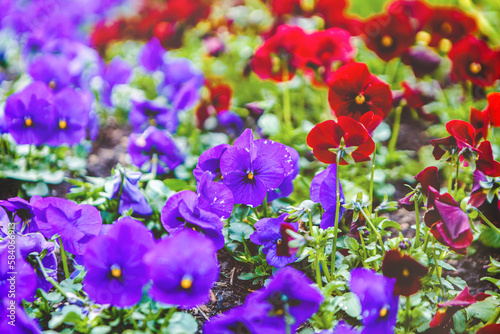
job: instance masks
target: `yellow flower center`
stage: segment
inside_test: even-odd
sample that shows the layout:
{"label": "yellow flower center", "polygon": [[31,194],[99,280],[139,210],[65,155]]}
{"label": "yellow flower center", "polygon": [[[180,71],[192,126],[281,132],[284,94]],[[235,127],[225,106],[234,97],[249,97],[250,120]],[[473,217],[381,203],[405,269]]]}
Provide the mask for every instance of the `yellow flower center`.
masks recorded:
{"label": "yellow flower center", "polygon": [[410,274],[408,269],[406,268],[404,268],[402,272],[403,276],[405,277],[409,277]]}
{"label": "yellow flower center", "polygon": [[275,314],[279,316],[283,314],[284,313],[283,309],[279,309],[275,311]]}
{"label": "yellow flower center", "polygon": [[388,311],[386,307],[384,307],[380,310],[379,315],[382,318],[386,316],[388,312]]}
{"label": "yellow flower center", "polygon": [[481,64],[477,62],[472,62],[469,66],[469,70],[474,74],[479,74],[477,73],[481,72],[482,68]]}
{"label": "yellow flower center", "polygon": [[452,27],[450,23],[446,22],[445,22],[441,25],[441,29],[442,33],[447,35],[451,34],[452,30]]}
{"label": "yellow flower center", "polygon": [[49,86],[51,89],[55,89],[56,87],[56,82],[52,80],[52,81],[49,82]]}
{"label": "yellow flower center", "polygon": [[392,37],[388,35],[384,35],[381,40],[381,45],[387,48],[391,47],[393,44],[393,39]]}
{"label": "yellow flower center", "polygon": [[280,238],[277,242],[277,245],[281,245],[282,241]]}
{"label": "yellow flower center", "polygon": [[151,126],[156,126],[156,120],[154,118],[150,118],[149,123]]}
{"label": "yellow flower center", "polygon": [[182,288],[186,290],[191,288],[193,284],[192,277],[188,276],[184,276],[180,284]]}
{"label": "yellow flower center", "polygon": [[360,105],[364,103],[365,101],[365,99],[364,95],[360,94],[356,96],[355,101],[358,105]]}
{"label": "yellow flower center", "polygon": [[33,123],[31,118],[30,117],[26,117],[24,121],[26,126],[29,127],[31,127]]}
{"label": "yellow flower center", "polygon": [[59,123],[59,128],[61,129],[65,129],[67,127],[67,123],[66,120],[60,120]]}
{"label": "yellow flower center", "polygon": [[248,175],[248,179],[253,180],[254,176],[252,172],[249,172]]}
{"label": "yellow flower center", "polygon": [[117,268],[113,268],[111,271],[111,275],[116,278],[122,277],[121,276],[122,274],[121,269]]}

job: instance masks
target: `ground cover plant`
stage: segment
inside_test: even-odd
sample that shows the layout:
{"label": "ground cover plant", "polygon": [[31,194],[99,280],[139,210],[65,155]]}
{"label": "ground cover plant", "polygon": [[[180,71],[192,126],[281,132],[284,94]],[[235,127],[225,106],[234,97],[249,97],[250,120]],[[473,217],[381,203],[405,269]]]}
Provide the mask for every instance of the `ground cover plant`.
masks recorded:
{"label": "ground cover plant", "polygon": [[500,333],[500,4],[495,0],[378,1],[348,0],[113,0],[0,0],[0,333],[284,333]]}

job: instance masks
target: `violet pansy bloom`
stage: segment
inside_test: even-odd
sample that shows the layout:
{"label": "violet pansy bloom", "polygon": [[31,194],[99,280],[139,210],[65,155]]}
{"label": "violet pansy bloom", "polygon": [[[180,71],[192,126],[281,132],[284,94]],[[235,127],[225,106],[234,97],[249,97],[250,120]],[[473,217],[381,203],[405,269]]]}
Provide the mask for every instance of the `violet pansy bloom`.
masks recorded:
{"label": "violet pansy bloom", "polygon": [[132,208],[134,214],[145,216],[152,214],[153,210],[142,193],[139,188],[138,183],[143,173],[138,172],[133,172],[117,171],[112,184],[113,186],[111,193],[110,198],[119,198],[119,203],[118,212],[120,216]]}
{"label": "violet pansy bloom", "polygon": [[170,233],[174,233],[186,229],[194,229],[207,236],[214,244],[217,249],[224,247],[224,238],[222,232],[223,224],[220,217],[215,213],[205,210],[207,207],[198,205],[199,201],[197,194],[189,190],[185,190],[171,196],[167,201],[161,212],[161,221],[164,228]]}
{"label": "violet pansy bloom", "polygon": [[[19,301],[23,299],[31,298],[37,287],[37,280],[35,272],[28,262],[27,263],[20,254],[20,250],[16,250],[16,260],[13,265],[9,265],[9,254],[11,256],[8,245],[15,242],[15,240],[5,238],[0,244],[0,296],[2,296],[2,300],[6,300],[11,286],[11,282],[15,281],[15,294],[12,299]],[[15,275],[11,274],[16,271]]]}
{"label": "violet pansy bloom", "polygon": [[209,171],[212,175],[214,179],[221,177],[220,166],[220,160],[224,152],[232,146],[225,144],[221,144],[216,146],[209,149],[200,155],[198,163],[193,171],[193,173],[197,181],[200,181],[201,177],[205,171]]}
{"label": "violet pansy bloom", "polygon": [[157,173],[162,174],[174,169],[184,161],[184,157],[178,147],[172,135],[164,130],[160,130],[156,127],[150,126],[141,134],[131,134],[129,139],[128,150],[134,164],[140,168],[146,169],[149,173],[152,169],[152,163],[153,157],[156,153],[157,159],[157,164],[156,169]]}
{"label": "violet pansy bloom", "polygon": [[[316,203],[320,203],[325,211],[323,214],[320,226],[322,229],[326,229],[335,225],[335,219],[337,196],[336,173],[337,164],[331,164],[323,171],[315,176],[312,181],[310,191],[311,200]],[[342,206],[345,202],[345,197],[339,180],[340,203],[339,222],[345,212],[345,208]]]}
{"label": "violet pansy bloom", "polygon": [[220,162],[220,168],[224,183],[233,193],[234,199],[236,204],[244,204],[255,207],[262,203],[268,191],[276,189],[292,171],[293,165],[290,153],[285,145],[270,140],[264,139],[254,140],[251,129],[247,129],[243,133],[235,142],[233,147],[227,149],[222,156]]}
{"label": "violet pansy bloom", "polygon": [[21,92],[13,94],[7,98],[5,108],[5,121],[8,131],[19,145],[27,144],[42,145],[49,139],[53,132],[53,126],[55,117],[52,92],[43,82],[35,82],[24,88]]}
{"label": "violet pansy bloom", "polygon": [[245,128],[244,122],[239,115],[232,111],[228,110],[229,111],[224,111],[217,114],[217,120],[220,130],[228,135],[233,138],[240,136]]}
{"label": "violet pansy bloom", "polygon": [[175,133],[179,124],[179,120],[177,114],[169,109],[152,101],[147,100],[142,102],[132,101],[132,107],[129,113],[129,120],[134,132],[143,132],[149,125],[155,126],[160,129],[168,130],[171,133]]}
{"label": "violet pansy bloom", "polygon": [[112,106],[111,99],[112,90],[115,85],[128,83],[132,75],[132,66],[127,62],[123,60],[119,57],[114,57],[108,65],[103,68],[101,74],[103,81],[103,85],[101,95],[102,103],[108,106]]}
{"label": "violet pansy bloom", "polygon": [[138,60],[139,64],[147,70],[147,71],[152,72],[157,70],[164,64],[163,58],[166,52],[166,51],[161,44],[159,40],[154,36],[148,43],[144,44],[139,53]]}
{"label": "violet pansy bloom", "polygon": [[378,333],[393,333],[396,322],[398,310],[399,295],[393,295],[396,279],[392,278],[388,278],[370,269],[362,268],[356,268],[351,271],[350,290],[358,296],[361,304],[364,328],[361,334]]}
{"label": "violet pansy bloom", "polygon": [[144,285],[148,282],[147,271],[147,266],[143,260],[143,256],[154,246],[154,240],[152,234],[142,223],[131,218],[127,217],[121,219],[114,224],[104,236],[97,236],[88,244],[83,257],[84,264],[88,272],[83,281],[84,289],[92,300],[102,304],[109,304],[120,307],[126,307],[138,303],[141,298]]}
{"label": "violet pansy bloom", "polygon": [[87,100],[82,95],[72,88],[68,87],[58,92],[54,98],[55,114],[54,125],[53,127],[54,131],[50,138],[47,140],[47,144],[53,146],[58,146],[62,144],[74,145],[79,143],[86,136],[86,132],[89,119],[90,105]]}
{"label": "violet pansy bloom", "polygon": [[56,234],[60,235],[65,250],[75,255],[82,255],[86,244],[94,237],[98,234],[102,224],[102,219],[98,210],[94,206],[83,204],[79,205],[71,201],[64,199],[52,197],[48,197],[37,200],[33,206],[38,226],[41,232],[46,238],[50,239]]}
{"label": "violet pansy bloom", "polygon": [[[21,303],[11,304],[9,303],[9,299],[5,298],[0,302],[0,333],[19,334],[41,334],[42,332],[39,323],[38,319],[29,317]],[[15,319],[14,326],[12,324],[12,320],[10,317],[12,311],[15,315]]]}
{"label": "violet pansy bloom", "polygon": [[286,320],[286,316],[292,317],[294,321],[291,325],[291,332],[294,333],[297,328],[319,310],[320,305],[324,298],[319,289],[313,286],[311,281],[301,272],[291,267],[285,267],[274,273],[274,276],[266,287],[249,296],[246,302],[249,308],[256,304],[263,305],[266,309],[267,318],[263,321],[270,324],[273,323],[277,325],[281,324],[285,329]]}
{"label": "violet pansy bloom", "polygon": [[212,176],[210,172],[206,171],[202,176],[197,186],[198,200],[198,206],[203,209],[217,214],[220,218],[225,219],[229,218],[233,209],[234,201],[232,192],[223,184],[212,181]]}
{"label": "violet pansy bloom", "polygon": [[14,222],[17,233],[23,234],[28,233],[33,233],[39,231],[36,221],[32,205],[42,197],[38,196],[33,196],[29,202],[19,197],[16,197],[0,201],[0,207],[3,207],[8,214],[4,213],[8,216],[0,220],[0,236],[8,236],[8,225],[11,221]]}
{"label": "violet pansy bloom", "polygon": [[46,83],[55,93],[71,85],[71,75],[69,71],[70,63],[69,59],[62,54],[47,53],[36,57],[32,60],[28,68],[28,72],[35,81],[40,81]]}
{"label": "violet pansy bloom", "polygon": [[192,230],[182,230],[160,241],[150,252],[145,255],[145,261],[148,265],[149,276],[153,282],[150,291],[151,297],[159,302],[178,305],[182,308],[188,308],[205,303],[209,300],[209,292],[219,275],[219,268],[215,249],[212,242],[201,234]]}
{"label": "violet pansy bloom", "polygon": [[298,223],[289,223],[285,221],[288,216],[287,214],[283,214],[277,218],[264,218],[255,223],[256,231],[250,236],[250,240],[257,245],[263,245],[264,247],[262,251],[266,256],[267,262],[272,266],[280,268],[296,261],[298,257],[296,256],[297,249],[288,247],[288,242],[294,239],[288,234],[288,231],[298,232]]}
{"label": "violet pansy bloom", "polygon": [[285,177],[281,184],[274,190],[268,191],[267,198],[268,202],[273,201],[274,199],[287,197],[292,194],[294,188],[293,181],[298,174],[300,170],[299,161],[300,157],[298,153],[294,148],[287,146],[287,148],[290,153],[292,161],[293,166],[292,173]]}

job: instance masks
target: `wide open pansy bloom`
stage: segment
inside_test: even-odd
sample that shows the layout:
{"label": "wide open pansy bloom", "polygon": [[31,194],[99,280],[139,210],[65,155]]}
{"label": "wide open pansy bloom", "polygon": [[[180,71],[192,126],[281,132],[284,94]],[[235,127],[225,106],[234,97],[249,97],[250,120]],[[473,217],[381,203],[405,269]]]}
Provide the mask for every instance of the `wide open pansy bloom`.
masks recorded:
{"label": "wide open pansy bloom", "polygon": [[[0,295],[2,296],[2,300],[8,300],[7,297],[16,301],[32,298],[37,288],[37,277],[33,268],[20,254],[20,250],[16,250],[16,260],[13,265],[9,265],[9,254],[12,255],[9,251],[9,244],[16,243],[15,239],[5,238],[0,244]],[[10,292],[11,282],[14,282],[15,286],[15,292],[14,296],[10,296]],[[16,272],[15,276],[12,272]]]}
{"label": "wide open pansy bloom", "polygon": [[144,195],[139,189],[138,182],[143,174],[139,172],[132,172],[118,171],[115,175],[112,185],[113,186],[110,198],[119,198],[119,203],[118,212],[120,216],[132,208],[134,214],[145,216],[152,214],[153,210],[147,201]]}
{"label": "wide open pansy bloom", "polygon": [[251,129],[247,129],[234,143],[233,147],[227,149],[222,156],[220,162],[220,169],[224,183],[233,193],[235,204],[246,204],[254,207],[260,205],[263,201],[268,191],[273,190],[280,186],[286,176],[290,175],[292,172],[293,165],[290,153],[285,145],[270,140],[264,139],[254,140]]}
{"label": "wide open pansy bloom", "polygon": [[[485,174],[478,170],[473,172],[473,186],[468,204],[477,208],[493,225],[500,227],[500,202],[498,194],[491,196],[491,192],[495,187],[495,180],[487,178]],[[481,222],[485,221],[480,217],[479,217],[478,218]]]}
{"label": "wide open pansy bloom", "polygon": [[410,21],[409,17],[403,14],[383,14],[378,16],[373,17],[365,23],[364,30],[365,33],[364,38],[367,48],[375,52],[380,59],[387,61],[399,57],[405,52],[414,44],[416,33]]}
{"label": "wide open pansy bloom", "polygon": [[160,174],[166,173],[173,170],[183,162],[184,158],[175,141],[171,134],[164,130],[161,130],[153,126],[149,126],[142,134],[131,134],[129,139],[128,150],[134,164],[140,168],[144,169],[150,173],[152,170],[153,157],[156,153],[157,159],[156,171]]}
{"label": "wide open pansy bloom", "polygon": [[[317,124],[309,133],[307,137],[307,142],[308,146],[312,147],[314,154],[319,161],[329,164],[336,164],[338,159],[341,166],[344,165],[357,162],[368,161],[375,148],[375,144],[364,126],[360,123],[350,117],[340,116],[337,122],[330,120]],[[342,156],[337,157],[338,153]]]}
{"label": "wide open pansy bloom", "polygon": [[294,148],[287,146],[287,148],[290,153],[292,161],[293,166],[292,173],[285,177],[280,185],[275,189],[267,192],[267,201],[273,201],[274,199],[287,197],[292,193],[294,188],[293,181],[298,174],[300,169],[299,161],[300,157],[298,153]]}
{"label": "wide open pansy bloom", "polygon": [[[336,172],[338,168],[336,164],[332,164],[323,171],[315,176],[312,181],[310,189],[310,196],[312,201],[316,203],[320,203],[325,211],[324,211],[320,225],[321,229],[326,229],[335,225],[335,219],[337,196],[337,187]],[[340,181],[339,179],[340,208],[339,219],[341,219],[346,209],[341,205],[345,204],[345,198]]]}
{"label": "wide open pansy bloom", "polygon": [[430,208],[425,214],[424,219],[427,226],[431,228],[431,232],[439,242],[450,247],[454,251],[460,254],[466,254],[468,246],[472,243],[473,235],[470,228],[468,215],[460,208],[460,206],[449,193],[440,194],[430,186],[430,191],[434,196],[434,203],[430,203]]}
{"label": "wide open pansy bloom", "polygon": [[140,222],[127,217],[121,219],[114,224],[105,235],[95,237],[87,246],[83,259],[87,272],[83,282],[85,291],[91,299],[101,304],[109,304],[120,307],[126,307],[138,303],[141,298],[143,286],[149,281],[147,274],[148,267],[143,260],[143,255],[154,246],[154,240],[150,231]]}
{"label": "wide open pansy bloom", "polygon": [[275,272],[268,285],[264,288],[249,296],[245,304],[252,308],[254,304],[263,305],[266,309],[267,318],[262,321],[270,323],[282,324],[283,328],[285,327],[286,316],[290,316],[294,321],[291,325],[291,332],[295,332],[298,327],[318,311],[320,305],[324,299],[321,293],[303,273],[291,267],[286,267]]}
{"label": "wide open pansy bloom", "polygon": [[264,218],[255,223],[256,231],[250,236],[250,240],[255,244],[264,246],[262,252],[266,255],[266,259],[269,264],[275,267],[281,268],[297,260],[297,249],[289,247],[288,243],[293,239],[288,233],[288,231],[298,232],[298,223],[290,223],[286,222],[287,214],[283,214],[276,218]]}
{"label": "wide open pansy bloom", "polygon": [[39,231],[39,229],[36,223],[36,220],[32,205],[42,197],[39,196],[33,196],[29,202],[19,197],[14,197],[7,200],[0,200],[0,207],[2,207],[9,213],[7,219],[7,225],[2,224],[0,230],[0,234],[7,236],[8,234],[8,225],[12,220],[16,225],[15,230],[16,228],[17,233],[23,234],[28,233],[33,233]]}
{"label": "wide open pansy bloom", "polygon": [[408,255],[403,255],[397,250],[389,250],[385,256],[382,265],[383,276],[396,278],[396,282],[394,288],[394,294],[405,296],[409,296],[419,291],[422,286],[420,279],[428,273],[428,268],[424,266]]}
{"label": "wide open pansy bloom", "polygon": [[203,304],[209,300],[209,292],[219,275],[219,269],[216,250],[211,241],[200,233],[187,229],[174,234],[162,240],[149,252],[144,256],[148,267],[149,276],[153,282],[149,292],[152,298],[163,303],[178,305],[182,308],[188,308]]}
{"label": "wide open pansy bloom", "polygon": [[389,85],[370,73],[366,64],[362,63],[351,63],[341,67],[333,73],[329,80],[328,84],[330,88],[328,100],[331,107],[336,117],[347,116],[359,121],[364,114],[371,112],[382,119],[386,117],[392,108],[393,103],[391,90]]}
{"label": "wide open pansy bloom", "polygon": [[298,50],[305,50],[300,48],[301,43],[305,42],[307,36],[303,29],[295,26],[280,25],[275,34],[265,41],[264,44],[257,49],[251,63],[253,71],[263,80],[270,79],[277,82],[288,81],[293,78],[297,69],[302,68],[309,57],[298,52]]}
{"label": "wide open pansy bloom", "polygon": [[[214,244],[217,249],[224,247],[224,238],[222,232],[223,224],[220,217],[216,213],[209,211],[211,202],[204,198],[200,201],[196,193],[189,190],[184,190],[170,197],[163,208],[161,214],[161,221],[163,226],[169,233],[173,233],[188,229],[193,229],[207,236]],[[230,197],[225,198],[221,197],[215,197],[217,202],[216,209],[219,209],[226,201],[230,202]],[[206,205],[208,201],[208,208]]]}
{"label": "wide open pansy bloom", "polygon": [[500,77],[500,52],[491,50],[484,40],[480,40],[473,36],[468,36],[454,44],[448,55],[453,64],[451,73],[454,80],[459,81],[470,81],[475,84],[483,87],[493,85],[496,80]]}
{"label": "wide open pansy bloom", "polygon": [[52,93],[46,84],[40,82],[34,82],[19,92],[11,95],[7,98],[5,106],[5,123],[8,131],[18,144],[29,144],[40,145],[45,143],[53,133],[53,128],[55,116]]}
{"label": "wide open pansy bloom", "polygon": [[431,34],[431,40],[429,46],[437,47],[442,39],[447,39],[453,43],[456,43],[467,35],[473,32],[476,28],[476,23],[474,19],[461,11],[450,7],[434,7],[432,10],[432,15],[427,22],[426,26],[426,30],[429,30]]}
{"label": "wide open pansy bloom", "polygon": [[82,139],[86,137],[87,128],[89,120],[90,106],[89,99],[86,98],[79,92],[70,87],[67,87],[57,93],[54,97],[55,116],[53,129],[53,133],[46,143],[52,146],[58,146],[62,144],[66,144],[71,146],[80,143]]}
{"label": "wide open pansy bloom", "polygon": [[175,133],[179,124],[178,114],[172,110],[153,101],[146,100],[144,101],[132,101],[132,107],[129,113],[129,121],[134,131],[139,133],[144,131],[147,127],[152,126],[169,131],[171,133]]}
{"label": "wide open pansy bloom", "polygon": [[94,207],[90,205],[84,204],[79,205],[69,200],[52,197],[47,197],[36,201],[33,206],[37,223],[41,233],[50,240],[56,233],[60,236],[65,250],[75,255],[82,255],[86,244],[95,236],[99,233],[102,223],[102,219],[98,210]]}
{"label": "wide open pansy bloom", "polygon": [[393,333],[396,322],[398,311],[399,296],[394,294],[394,287],[396,280],[393,278],[388,278],[369,269],[363,268],[356,268],[351,271],[350,290],[357,295],[360,301],[361,305],[364,328],[363,333]]}
{"label": "wide open pansy bloom", "polygon": [[231,147],[229,144],[221,144],[216,146],[209,149],[200,155],[196,168],[192,171],[197,181],[200,181],[202,176],[205,171],[209,171],[212,175],[214,179],[218,179],[222,176],[220,170],[220,160],[222,156],[227,149]]}

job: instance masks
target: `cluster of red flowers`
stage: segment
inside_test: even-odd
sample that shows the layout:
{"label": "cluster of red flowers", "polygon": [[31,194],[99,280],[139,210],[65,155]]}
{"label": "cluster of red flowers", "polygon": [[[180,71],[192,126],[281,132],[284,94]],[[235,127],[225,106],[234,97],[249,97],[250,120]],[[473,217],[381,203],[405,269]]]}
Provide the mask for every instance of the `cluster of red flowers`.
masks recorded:
{"label": "cluster of red flowers", "polygon": [[196,25],[200,21],[207,18],[210,13],[210,6],[211,2],[207,0],[172,0],[160,1],[148,0],[143,2],[142,8],[136,16],[121,18],[111,22],[102,21],[97,23],[91,35],[91,41],[95,48],[102,52],[106,49],[107,45],[111,42],[127,39],[144,40],[149,40],[154,36],[158,38],[163,46],[168,49],[175,48],[179,48],[182,44],[182,39],[184,32],[188,27]]}

